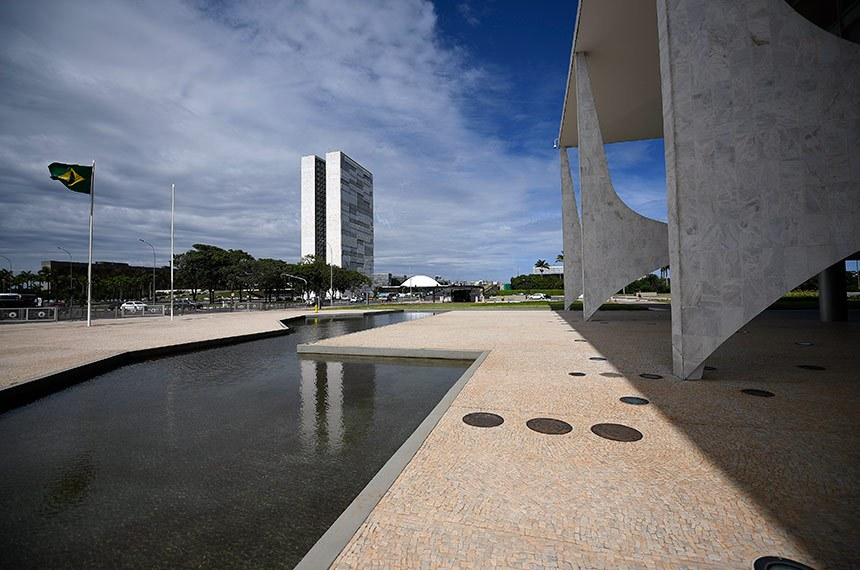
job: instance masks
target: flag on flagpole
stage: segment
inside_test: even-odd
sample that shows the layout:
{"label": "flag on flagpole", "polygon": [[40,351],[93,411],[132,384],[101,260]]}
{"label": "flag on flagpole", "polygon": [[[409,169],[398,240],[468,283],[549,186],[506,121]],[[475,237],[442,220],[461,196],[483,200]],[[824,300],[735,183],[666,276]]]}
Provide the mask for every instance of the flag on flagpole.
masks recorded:
{"label": "flag on flagpole", "polygon": [[57,163],[53,163],[48,166],[51,175],[51,179],[60,181],[68,188],[73,191],[83,193],[90,194],[91,190],[91,183],[93,174],[91,166],[87,166]]}

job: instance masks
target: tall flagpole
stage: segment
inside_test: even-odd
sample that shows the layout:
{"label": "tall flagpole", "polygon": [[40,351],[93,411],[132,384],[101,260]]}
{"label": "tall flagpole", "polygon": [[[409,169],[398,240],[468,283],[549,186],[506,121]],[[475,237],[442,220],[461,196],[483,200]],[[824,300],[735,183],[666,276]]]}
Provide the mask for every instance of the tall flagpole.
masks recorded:
{"label": "tall flagpole", "polygon": [[175,184],[172,184],[171,193],[171,244],[170,267],[170,277],[171,301],[170,316],[172,321],[174,317],[174,224],[175,202]]}
{"label": "tall flagpole", "polygon": [[94,183],[96,163],[93,159],[92,166],[90,189],[90,204],[89,227],[88,265],[87,282],[87,327],[91,326],[92,277],[92,258],[93,236],[93,216],[94,194]]}

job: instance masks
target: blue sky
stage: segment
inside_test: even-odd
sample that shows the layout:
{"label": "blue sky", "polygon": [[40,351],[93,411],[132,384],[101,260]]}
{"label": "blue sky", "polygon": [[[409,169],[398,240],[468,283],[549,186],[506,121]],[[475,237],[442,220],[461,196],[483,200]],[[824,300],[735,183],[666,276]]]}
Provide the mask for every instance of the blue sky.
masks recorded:
{"label": "blue sky", "polygon": [[[118,0],[88,0],[77,3],[37,0],[0,4],[0,161],[4,171],[0,186],[5,211],[0,227],[0,254],[12,259],[14,271],[37,270],[42,260],[67,258],[56,246],[66,247],[77,261],[86,261],[88,199],[47,178],[49,162],[97,163],[94,259],[150,265],[153,253],[139,238],[154,243],[159,265],[169,263],[169,184],[177,185],[176,252],[200,243],[242,249],[256,256],[298,261],[300,250],[300,156],[341,149],[374,173],[376,271],[440,274],[450,279],[507,279],[518,272],[528,272],[538,257],[553,261],[562,248],[558,156],[553,148],[563,103],[576,6],[571,1],[455,0],[432,2],[417,0],[350,0],[207,2],[142,3]],[[629,205],[645,215],[666,220],[662,140],[608,146],[607,150],[616,190]]]}

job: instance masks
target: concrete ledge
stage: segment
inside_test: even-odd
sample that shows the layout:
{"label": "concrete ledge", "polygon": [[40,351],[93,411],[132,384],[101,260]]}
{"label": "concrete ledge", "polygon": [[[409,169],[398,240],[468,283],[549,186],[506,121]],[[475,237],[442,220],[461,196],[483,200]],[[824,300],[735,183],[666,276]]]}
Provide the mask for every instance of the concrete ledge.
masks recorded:
{"label": "concrete ledge", "polygon": [[[333,524],[308,552],[295,568],[299,570],[313,570],[329,568],[406,466],[412,459],[451,404],[474,373],[487,357],[490,351],[446,351],[345,347],[314,347],[310,345],[301,345],[297,348],[340,349],[341,353],[330,350],[313,354],[340,354],[352,356],[374,356],[409,357],[404,353],[420,353],[419,358],[455,359],[474,358],[476,359],[404,443],[392,456]],[[472,357],[463,356],[468,354],[477,355]]]}
{"label": "concrete ledge", "polygon": [[215,339],[211,339],[130,351],[108,357],[86,364],[54,373],[0,389],[0,412],[29,403],[52,393],[60,391],[68,387],[88,380],[97,375],[105,373],[123,366],[155,358],[262,339],[289,334],[293,331],[285,324],[293,319],[280,320],[281,329]]}
{"label": "concrete ledge", "polygon": [[297,353],[311,355],[328,355],[351,356],[382,358],[411,358],[457,360],[474,360],[480,358],[486,352],[473,350],[402,349],[398,348],[372,347],[357,347],[322,345],[308,343],[297,346]]}

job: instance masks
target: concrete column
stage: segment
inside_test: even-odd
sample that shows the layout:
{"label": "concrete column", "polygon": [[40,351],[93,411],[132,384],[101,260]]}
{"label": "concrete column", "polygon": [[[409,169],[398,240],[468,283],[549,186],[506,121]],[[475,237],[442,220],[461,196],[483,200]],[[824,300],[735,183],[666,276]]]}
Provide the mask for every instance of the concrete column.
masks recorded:
{"label": "concrete column", "polygon": [[845,264],[843,260],[819,272],[818,279],[820,320],[826,322],[848,320],[847,291]]}
{"label": "concrete column", "polygon": [[601,132],[584,53],[574,53],[576,85],[581,197],[582,203],[582,255],[584,303],[584,317],[588,320],[603,303],[629,283],[669,263],[667,224],[642,216],[628,207],[617,195],[610,179]]}
{"label": "concrete column", "polygon": [[689,379],[698,375],[706,358],[741,327],[792,288],[860,248],[860,46],[838,38],[807,21],[782,0],[657,0],[657,8],[669,219],[669,249],[671,265],[673,370],[676,376]]}
{"label": "concrete column", "polygon": [[563,279],[564,287],[564,310],[569,310],[571,305],[582,293],[582,261],[581,228],[569,163],[568,150],[560,147],[561,183],[562,215],[562,230],[564,261],[563,265],[564,269]]}

